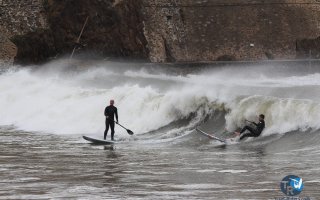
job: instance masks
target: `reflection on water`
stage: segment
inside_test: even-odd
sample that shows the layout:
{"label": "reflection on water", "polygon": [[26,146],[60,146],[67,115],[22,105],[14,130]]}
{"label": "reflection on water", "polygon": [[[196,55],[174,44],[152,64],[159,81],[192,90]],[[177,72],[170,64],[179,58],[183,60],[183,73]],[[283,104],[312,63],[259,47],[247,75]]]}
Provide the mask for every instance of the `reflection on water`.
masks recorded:
{"label": "reflection on water", "polygon": [[[196,143],[192,145],[182,143],[176,144],[169,143],[160,145],[147,143],[139,141],[118,144],[113,147],[107,146],[95,146],[88,144],[78,136],[59,136],[19,132],[12,130],[1,131],[0,160],[0,199],[46,199],[50,198],[63,199],[69,198],[74,199],[272,199],[283,196],[279,187],[280,182],[285,175],[294,174],[303,178],[305,182],[305,188],[301,196],[309,196],[315,199],[320,196],[319,162],[320,148],[315,145],[307,147],[296,142],[295,148],[291,148],[292,143],[286,143],[293,137],[285,136],[275,142],[265,144],[260,140],[217,148],[213,144],[201,143],[197,137],[192,136],[187,140],[192,140]],[[308,136],[318,138],[318,134],[314,133]]]}

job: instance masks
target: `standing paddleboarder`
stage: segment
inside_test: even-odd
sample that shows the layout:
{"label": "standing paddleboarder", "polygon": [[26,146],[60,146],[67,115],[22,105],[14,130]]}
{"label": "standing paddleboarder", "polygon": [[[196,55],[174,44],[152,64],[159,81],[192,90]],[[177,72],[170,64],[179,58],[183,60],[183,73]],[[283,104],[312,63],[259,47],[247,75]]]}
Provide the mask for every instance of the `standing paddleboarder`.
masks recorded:
{"label": "standing paddleboarder", "polygon": [[[110,125],[111,131],[111,139],[113,142],[114,138],[114,133],[115,133],[114,129],[115,123],[119,124],[118,123],[118,114],[117,109],[114,105],[114,100],[110,100],[110,105],[105,108],[104,114],[106,117],[105,123],[106,127],[104,134],[104,140],[106,140],[107,135]],[[114,114],[116,117],[116,122],[114,121]]]}

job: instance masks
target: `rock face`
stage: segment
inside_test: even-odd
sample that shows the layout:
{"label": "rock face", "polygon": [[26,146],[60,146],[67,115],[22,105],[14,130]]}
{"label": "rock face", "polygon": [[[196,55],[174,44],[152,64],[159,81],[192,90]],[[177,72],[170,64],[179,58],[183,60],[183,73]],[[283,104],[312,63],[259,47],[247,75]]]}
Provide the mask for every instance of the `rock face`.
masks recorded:
{"label": "rock face", "polygon": [[[35,32],[12,39],[18,47],[18,52],[16,60],[20,62],[26,63],[29,58],[37,58],[37,60],[30,60],[30,62],[35,62],[44,61],[49,57],[66,54],[70,54],[74,47],[81,29],[87,17],[89,18],[80,41],[82,45],[78,45],[82,52],[88,52],[103,56],[121,56],[144,57],[147,55],[146,50],[146,42],[143,33],[143,28],[139,13],[139,1],[135,0],[120,1],[100,0],[47,0],[44,5],[46,13],[46,17],[49,28],[45,30],[39,30]],[[36,41],[37,48],[31,48]]]}
{"label": "rock face", "polygon": [[[15,58],[15,62],[24,64],[39,63],[47,61],[51,57],[55,57],[61,55],[67,55],[71,53],[73,48],[77,45],[77,52],[89,52],[96,55],[107,56],[128,56],[138,58],[147,56],[146,41],[143,32],[143,21],[140,17],[141,3],[139,0],[118,0],[114,1],[110,0],[44,0],[30,2],[26,0],[29,4],[31,8],[23,12],[22,19],[12,20],[14,13],[19,13],[20,10],[10,6],[6,2],[2,6],[6,8],[7,22],[18,21],[11,27],[19,27],[20,23],[27,26],[21,30],[8,30],[12,42],[16,45],[18,50]],[[77,39],[84,23],[88,16],[88,21],[80,41],[80,44],[76,44]],[[38,24],[34,27],[23,21],[28,18],[36,22],[43,22],[42,24]],[[1,0],[11,2],[10,4],[21,5],[21,10],[24,0],[15,0],[15,2],[8,0]],[[9,27],[5,23],[3,27]]]}
{"label": "rock face", "polygon": [[[28,64],[46,62],[49,58],[70,54],[76,44],[77,48],[76,53],[89,53],[102,56],[142,58],[147,58],[154,62],[193,62],[247,60],[284,59],[307,58],[319,58],[320,52],[319,38],[320,34],[320,0],[203,0],[199,1],[189,0],[50,0],[0,0],[0,60],[11,61],[14,56],[16,63]],[[87,17],[88,21],[79,44],[75,43]]]}
{"label": "rock face", "polygon": [[7,62],[12,62],[13,58],[17,52],[17,47],[9,39],[15,35],[22,35],[31,32],[35,31],[40,28],[47,28],[42,1],[43,0],[31,0],[33,1],[25,0],[0,0],[0,60]]}

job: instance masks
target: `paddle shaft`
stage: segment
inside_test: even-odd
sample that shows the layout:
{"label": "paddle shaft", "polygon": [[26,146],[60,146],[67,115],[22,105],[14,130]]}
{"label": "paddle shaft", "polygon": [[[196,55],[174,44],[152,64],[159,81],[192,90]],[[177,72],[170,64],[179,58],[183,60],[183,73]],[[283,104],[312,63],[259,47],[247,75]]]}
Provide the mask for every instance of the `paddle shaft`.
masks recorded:
{"label": "paddle shaft", "polygon": [[125,129],[128,133],[128,134],[132,135],[133,133],[133,132],[122,125],[120,123],[116,122],[113,120],[109,118],[109,120],[110,120],[114,122],[118,125]]}
{"label": "paddle shaft", "polygon": [[127,128],[126,128],[117,122],[114,122],[123,128],[127,130]]}

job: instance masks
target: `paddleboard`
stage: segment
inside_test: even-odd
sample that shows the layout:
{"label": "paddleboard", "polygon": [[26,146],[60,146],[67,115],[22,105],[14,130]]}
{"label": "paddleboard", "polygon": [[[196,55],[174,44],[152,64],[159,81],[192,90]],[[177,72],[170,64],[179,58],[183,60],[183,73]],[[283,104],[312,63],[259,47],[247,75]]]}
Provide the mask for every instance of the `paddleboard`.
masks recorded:
{"label": "paddleboard", "polygon": [[221,142],[226,143],[226,140],[224,139],[222,139],[211,134],[207,133],[203,131],[198,128],[196,128],[197,132],[198,133],[207,137],[211,139],[216,140]]}
{"label": "paddleboard", "polygon": [[94,144],[105,145],[111,145],[116,143],[113,141],[103,140],[92,138],[87,136],[83,136],[83,140],[84,139]]}

